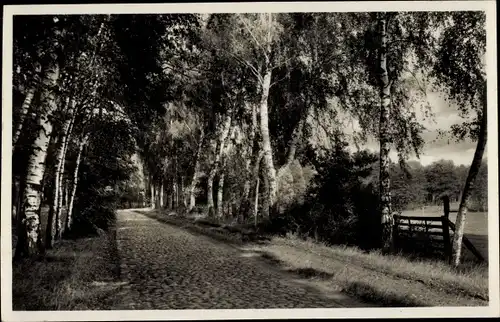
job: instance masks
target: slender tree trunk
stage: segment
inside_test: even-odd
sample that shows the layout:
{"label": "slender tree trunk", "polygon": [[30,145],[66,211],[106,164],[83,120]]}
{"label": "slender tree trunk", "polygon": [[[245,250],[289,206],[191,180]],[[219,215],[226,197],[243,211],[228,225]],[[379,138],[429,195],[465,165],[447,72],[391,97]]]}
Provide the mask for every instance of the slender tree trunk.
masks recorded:
{"label": "slender tree trunk", "polygon": [[[53,239],[57,240],[61,238],[62,230],[61,210],[62,204],[62,175],[64,171],[64,165],[68,139],[72,121],[72,117],[67,119],[63,126],[61,140],[59,148],[57,152],[55,163],[54,185],[53,190],[54,193],[52,202],[50,206],[49,215],[49,221],[52,225],[47,225],[46,240],[46,248],[52,248],[53,244]],[[66,107],[69,107],[69,115],[72,115],[72,110],[75,105],[75,101],[73,100],[70,106],[70,98],[68,97],[66,101]]]}
{"label": "slender tree trunk", "polygon": [[264,153],[263,158],[266,172],[265,173],[269,185],[268,194],[269,207],[273,207],[276,200],[277,192],[277,188],[276,171],[274,165],[269,131],[268,100],[272,72],[269,68],[264,75],[263,79],[260,106],[260,131],[262,138],[262,148]]}
{"label": "slender tree trunk", "polygon": [[67,176],[66,174],[65,182],[64,187],[65,185],[64,194],[64,202],[66,210],[67,211],[69,203],[69,190],[68,181],[69,181]]}
{"label": "slender tree trunk", "polygon": [[45,172],[45,167],[48,147],[53,128],[50,118],[53,112],[57,109],[54,89],[59,78],[59,66],[55,58],[44,72],[43,85],[43,89],[41,95],[41,106],[40,129],[33,144],[33,151],[29,157],[23,197],[24,199],[20,218],[21,222],[16,249],[16,257],[24,257],[38,254],[43,251],[41,239],[41,233],[39,212],[42,199],[42,182]]}
{"label": "slender tree trunk", "polygon": [[13,150],[14,150],[18,140],[20,136],[20,134],[24,125],[25,118],[29,110],[30,110],[32,101],[37,89],[37,88],[36,84],[34,84],[27,90],[25,98],[21,107],[21,111],[20,118],[16,127],[16,129],[13,135],[12,142],[12,146]]}
{"label": "slender tree trunk", "polygon": [[213,209],[214,205],[213,196],[213,181],[217,173],[222,155],[224,152],[224,148],[227,136],[228,137],[231,124],[232,117],[230,111],[226,117],[221,133],[215,156],[215,160],[209,173],[207,187],[207,202],[209,210]]}
{"label": "slender tree trunk", "polygon": [[212,176],[212,170],[211,170],[208,177],[207,184],[207,206],[209,210],[214,208],[213,191],[213,183],[215,175],[214,173]]}
{"label": "slender tree trunk", "polygon": [[74,120],[76,116],[74,113],[75,111],[76,101],[72,100],[69,106],[68,116],[69,114],[70,118],[66,122],[63,129],[64,136],[62,142],[62,151],[59,152],[63,155],[60,155],[57,161],[58,165],[58,174],[56,180],[60,181],[57,185],[59,192],[57,193],[56,222],[57,223],[56,230],[56,239],[60,239],[62,234],[63,229],[62,218],[63,194],[62,188],[63,186],[63,178],[65,170],[65,164],[66,156],[74,124]]}
{"label": "slender tree trunk", "polygon": [[178,208],[178,188],[177,183],[174,179],[173,184],[173,208],[176,209]]}
{"label": "slender tree trunk", "polygon": [[469,200],[474,186],[474,182],[480,169],[487,141],[487,107],[486,102],[484,102],[483,109],[483,113],[480,126],[480,131],[476,148],[472,163],[470,167],[463,191],[461,200],[456,219],[456,229],[453,240],[453,250],[452,259],[453,265],[457,266],[460,264],[461,258],[462,243],[466,219],[467,212],[469,204]]}
{"label": "slender tree trunk", "polygon": [[[269,190],[271,189],[268,176],[264,173],[263,172],[262,179],[262,189],[263,193],[262,204],[262,218],[267,220],[270,216],[270,211],[271,205],[270,194]],[[262,167],[260,168],[265,168],[261,170],[263,170],[266,168]],[[264,159],[263,162],[265,162]]]}
{"label": "slender tree trunk", "polygon": [[191,183],[189,187],[189,206],[188,210],[191,211],[196,205],[196,195],[195,197],[196,186],[198,182],[199,169],[200,165],[200,157],[203,146],[204,138],[204,133],[203,129],[200,135],[200,136],[196,153],[195,158],[195,163],[193,173],[193,177],[191,181]]}
{"label": "slender tree trunk", "polygon": [[86,133],[80,140],[78,148],[78,152],[75,167],[73,174],[73,180],[71,193],[69,197],[69,202],[65,224],[65,232],[69,232],[71,229],[73,221],[73,214],[74,202],[76,194],[78,184],[79,174],[79,168],[82,160],[82,156],[83,150],[85,146],[88,142],[90,135],[90,133]]}
{"label": "slender tree trunk", "polygon": [[164,186],[163,181],[162,179],[160,186],[160,208],[163,208],[164,206]]}
{"label": "slender tree trunk", "polygon": [[257,139],[257,128],[258,124],[257,115],[257,108],[255,104],[252,104],[252,122],[249,135],[250,148],[248,154],[250,157],[246,160],[245,167],[246,173],[243,192],[239,209],[240,216],[242,221],[244,220],[246,215],[250,212],[249,206],[251,202],[250,198],[251,183],[253,179],[253,174],[252,169],[256,159],[259,152],[259,143]]}
{"label": "slender tree trunk", "polygon": [[216,214],[218,218],[220,218],[224,215],[222,214],[223,206],[223,200],[224,180],[224,172],[221,171],[218,182],[217,199],[217,210]]}
{"label": "slender tree trunk", "polygon": [[258,220],[258,210],[259,204],[258,206],[259,189],[260,179],[258,176],[256,179],[255,193],[254,200],[254,210],[253,208],[254,216],[254,224],[256,227]]}
{"label": "slender tree trunk", "polygon": [[[54,174],[53,187],[52,189],[53,193],[52,200],[49,207],[49,211],[47,219],[47,222],[45,234],[45,249],[53,249],[54,240],[56,237],[56,218],[58,194],[60,190],[58,186],[59,182],[59,177],[58,163],[60,155],[63,148],[61,145],[57,150],[56,163]],[[62,144],[62,142],[58,144]]]}
{"label": "slender tree trunk", "polygon": [[185,208],[187,208],[187,205],[186,192],[184,180],[184,176],[181,176],[181,195],[182,206]]}
{"label": "slender tree trunk", "polygon": [[156,209],[161,209],[160,198],[160,185],[161,184],[157,183],[155,185],[155,205]]}
{"label": "slender tree trunk", "polygon": [[258,195],[254,195],[254,197],[250,205],[249,210],[250,212],[252,208],[252,205],[254,211],[258,210],[258,203],[256,206],[255,204],[258,200],[259,189],[260,181],[259,177],[260,169],[260,165],[262,161],[263,156],[263,152],[261,149],[255,159],[252,171],[252,180],[256,183],[254,187],[253,192],[257,194]]}
{"label": "slender tree trunk", "polygon": [[380,95],[381,99],[379,132],[380,148],[380,204],[382,231],[382,250],[386,253],[394,251],[393,230],[393,223],[390,184],[390,160],[389,156],[390,150],[389,124],[390,114],[390,84],[387,65],[387,37],[386,26],[387,22],[384,12],[379,19],[381,42],[381,49],[379,61],[380,67]]}
{"label": "slender tree trunk", "polygon": [[223,147],[220,159],[220,173],[218,185],[217,196],[217,215],[219,218],[223,216],[222,211],[223,203],[224,185],[226,166],[228,155],[230,151],[232,145],[232,141],[230,141],[234,138],[236,131],[236,126],[233,126],[226,140],[227,141]]}
{"label": "slender tree trunk", "polygon": [[154,182],[152,178],[150,180],[150,185],[151,199],[150,204],[152,209],[155,209],[155,191]]}

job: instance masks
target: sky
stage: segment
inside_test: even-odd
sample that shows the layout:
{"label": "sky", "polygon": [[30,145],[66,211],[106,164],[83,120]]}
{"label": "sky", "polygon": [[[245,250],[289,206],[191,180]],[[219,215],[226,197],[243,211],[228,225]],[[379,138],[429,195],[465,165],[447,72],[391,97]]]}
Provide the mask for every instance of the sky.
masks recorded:
{"label": "sky", "polygon": [[[419,162],[425,166],[441,159],[451,160],[457,165],[470,165],[472,161],[475,150],[476,144],[469,139],[458,141],[448,133],[446,136],[438,136],[439,131],[444,131],[449,132],[453,124],[459,124],[464,121],[455,105],[446,101],[440,93],[432,92],[428,92],[426,99],[430,106],[433,115],[430,117],[426,117],[423,111],[419,107],[415,108],[416,117],[425,128],[422,134],[425,144],[418,159],[415,155],[410,156],[409,160],[414,160]],[[344,114],[344,118],[341,116],[337,116],[337,120],[343,129],[343,133],[348,136],[355,131],[360,129],[355,120]],[[312,139],[317,144],[328,148],[330,146],[323,131],[317,126],[313,126],[315,133]],[[368,149],[378,153],[379,150],[379,142],[374,138],[368,138],[368,142],[359,146],[360,149]],[[391,159],[395,162],[398,162],[397,153],[393,147],[390,154]],[[350,143],[349,149],[353,152],[358,150],[352,140],[348,139]],[[320,121],[324,123],[327,117],[322,116]],[[487,151],[483,159],[486,159]]]}
{"label": "sky", "polygon": [[[427,165],[432,163],[441,159],[451,160],[458,165],[470,165],[475,151],[476,143],[468,139],[463,141],[458,141],[450,135],[446,137],[438,137],[438,130],[449,131],[453,124],[459,124],[464,121],[458,111],[456,106],[445,101],[441,94],[432,92],[427,94],[427,100],[432,109],[433,117],[429,118],[425,118],[422,112],[417,109],[417,117],[420,121],[422,125],[426,128],[422,134],[425,144],[419,160],[415,155],[409,159],[418,161],[423,165]],[[379,148],[379,143],[375,140],[371,140],[363,146],[377,152]],[[397,162],[397,155],[395,151],[391,151],[391,159]]]}

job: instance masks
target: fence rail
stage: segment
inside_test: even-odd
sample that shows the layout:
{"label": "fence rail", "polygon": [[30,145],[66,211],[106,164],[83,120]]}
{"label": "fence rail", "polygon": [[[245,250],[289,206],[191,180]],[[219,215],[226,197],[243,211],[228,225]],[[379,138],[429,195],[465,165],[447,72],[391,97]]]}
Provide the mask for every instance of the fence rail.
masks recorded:
{"label": "fence rail", "polygon": [[[443,251],[447,261],[451,261],[452,251],[452,246],[450,234],[450,230],[454,232],[456,229],[454,223],[449,220],[449,213],[456,213],[456,210],[450,210],[449,199],[445,197],[443,200],[443,216],[410,216],[394,215],[394,239],[397,248],[402,249],[408,244],[414,246],[423,240],[424,247],[425,251],[433,250]],[[484,258],[467,237],[463,235],[463,243],[479,261],[484,261]],[[434,238],[437,236],[443,237],[441,239]]]}

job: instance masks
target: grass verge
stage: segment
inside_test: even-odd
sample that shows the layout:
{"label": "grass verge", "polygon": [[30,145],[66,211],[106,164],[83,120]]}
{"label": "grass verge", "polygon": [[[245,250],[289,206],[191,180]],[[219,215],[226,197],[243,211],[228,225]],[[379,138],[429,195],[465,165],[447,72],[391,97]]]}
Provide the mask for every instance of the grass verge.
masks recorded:
{"label": "grass verge", "polygon": [[119,275],[117,262],[118,258],[113,230],[109,232],[97,237],[69,240],[63,240],[57,244],[55,248],[47,251],[43,259],[22,261],[13,263],[13,310],[92,310],[107,309],[113,306],[113,303],[106,303],[106,297],[115,292],[118,286],[117,279]]}
{"label": "grass verge", "polygon": [[378,252],[366,253],[353,247],[329,246],[289,236],[285,238],[275,237],[266,245],[251,246],[246,250],[251,250],[266,254],[287,271],[308,272],[307,277],[316,280],[320,279],[331,287],[367,302],[379,304],[385,306],[405,307],[412,306],[479,306],[488,305],[488,278],[486,265],[465,266],[455,269],[442,262],[426,260],[411,260],[403,256],[383,256]]}

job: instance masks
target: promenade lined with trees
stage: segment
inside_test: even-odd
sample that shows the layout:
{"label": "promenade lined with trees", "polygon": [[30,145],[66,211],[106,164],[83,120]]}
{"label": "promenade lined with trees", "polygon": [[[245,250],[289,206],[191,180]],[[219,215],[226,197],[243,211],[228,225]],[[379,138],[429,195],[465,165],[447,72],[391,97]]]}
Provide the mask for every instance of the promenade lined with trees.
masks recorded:
{"label": "promenade lined with trees", "polygon": [[[13,120],[13,215],[17,238],[15,259],[40,256],[64,237],[78,236],[111,226],[120,201],[134,199],[135,205],[172,209],[180,213],[201,212],[212,220],[264,226],[275,232],[292,232],[334,244],[352,244],[391,253],[394,249],[392,234],[393,214],[408,207],[437,202],[445,194],[459,203],[454,242],[454,266],[460,265],[462,237],[468,209],[487,211],[487,167],[484,155],[487,137],[484,12],[447,12],[202,14],[15,16],[14,21]],[[447,129],[457,140],[473,139],[477,146],[470,168],[442,160],[424,167],[408,159],[424,149],[422,113],[431,118],[434,107],[425,98],[428,90],[438,91],[457,106],[464,121]],[[371,136],[379,142],[379,151],[353,150],[348,145],[364,143]],[[360,125],[354,133],[348,133],[343,116]],[[141,171],[131,162],[134,154],[140,161]],[[389,160],[391,151],[397,152],[398,160]]]}

